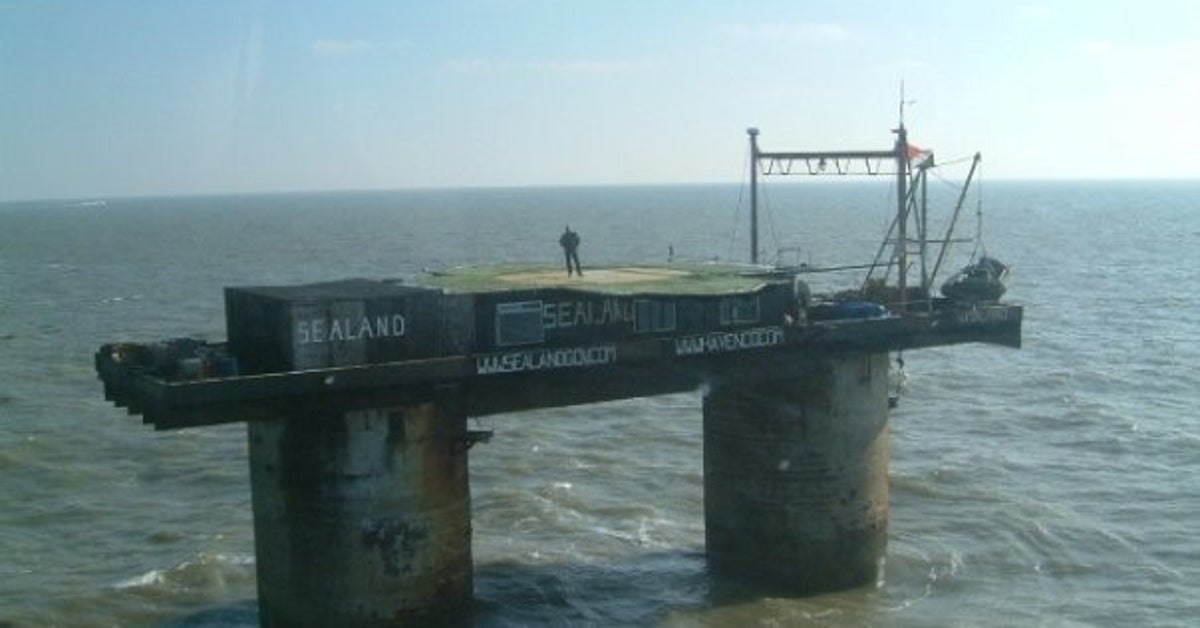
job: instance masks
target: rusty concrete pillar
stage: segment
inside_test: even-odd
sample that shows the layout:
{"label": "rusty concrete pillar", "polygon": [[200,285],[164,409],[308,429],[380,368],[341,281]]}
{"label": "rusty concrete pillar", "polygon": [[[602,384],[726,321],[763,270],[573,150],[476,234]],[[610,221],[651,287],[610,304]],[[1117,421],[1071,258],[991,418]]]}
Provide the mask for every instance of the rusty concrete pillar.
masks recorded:
{"label": "rusty concrete pillar", "polygon": [[755,583],[784,595],[801,595],[873,584],[881,577],[887,537],[888,507],[887,354],[827,358],[738,369],[711,382],[703,404],[706,547],[709,564],[715,573]]}
{"label": "rusty concrete pillar", "polygon": [[451,400],[344,412],[310,408],[296,415],[248,423],[260,619],[263,626],[419,626],[452,624],[463,617],[472,599],[471,535],[465,416],[460,403]]}

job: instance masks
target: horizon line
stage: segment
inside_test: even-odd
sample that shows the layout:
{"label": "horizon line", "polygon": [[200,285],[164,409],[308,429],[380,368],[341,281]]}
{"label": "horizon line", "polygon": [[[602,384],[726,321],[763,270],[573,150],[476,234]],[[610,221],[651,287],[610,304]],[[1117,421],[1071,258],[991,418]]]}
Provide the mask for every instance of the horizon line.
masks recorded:
{"label": "horizon line", "polygon": [[[0,199],[0,205],[27,203],[59,203],[92,204],[126,200],[253,196],[274,196],[316,194],[356,194],[379,193],[477,191],[489,190],[623,188],[727,186],[746,185],[746,181],[703,181],[638,183],[628,182],[496,184],[377,187],[348,187],[204,191],[160,192],[140,192],[53,197],[31,197]],[[1001,177],[988,179],[987,184],[1008,183],[1080,184],[1115,183],[1200,183],[1200,177],[1131,177],[1091,178]],[[811,175],[773,176],[770,180],[775,184],[795,185],[867,183],[875,179],[891,179],[891,175]]]}

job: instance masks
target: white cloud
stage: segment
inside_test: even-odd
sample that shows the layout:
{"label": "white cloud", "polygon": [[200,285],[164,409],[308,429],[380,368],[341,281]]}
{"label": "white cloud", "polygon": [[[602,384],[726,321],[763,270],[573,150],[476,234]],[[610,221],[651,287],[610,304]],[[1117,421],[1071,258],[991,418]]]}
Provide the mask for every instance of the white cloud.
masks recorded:
{"label": "white cloud", "polygon": [[1150,44],[1139,44],[1125,43],[1108,40],[1089,40],[1074,44],[1073,49],[1080,56],[1101,60],[1122,60],[1131,62],[1164,64],[1170,66],[1183,63],[1192,64],[1197,54],[1197,48],[1189,42],[1161,42]]}
{"label": "white cloud", "polygon": [[641,70],[647,68],[648,64],[641,62],[619,61],[572,60],[568,61],[548,61],[531,64],[531,69],[539,71],[563,74],[617,74]]}
{"label": "white cloud", "polygon": [[521,64],[482,58],[452,60],[445,63],[444,68],[451,72],[463,74],[493,74],[513,72],[527,72],[569,75],[611,75],[645,70],[651,67],[649,63],[637,61],[603,60],[559,60],[532,62]]}
{"label": "white cloud", "polygon": [[362,40],[319,39],[309,47],[315,54],[332,56],[351,55],[367,53],[379,47],[378,44]]}
{"label": "white cloud", "polygon": [[824,23],[781,22],[776,23],[742,24],[725,24],[720,27],[720,31],[738,37],[774,43],[833,43],[843,41],[849,37],[849,31],[840,25]]}
{"label": "white cloud", "polygon": [[1038,22],[1047,21],[1053,18],[1053,12],[1047,5],[1040,4],[1024,5],[1016,7],[1017,17],[1025,20]]}
{"label": "white cloud", "polygon": [[1100,40],[1082,42],[1074,46],[1076,52],[1086,57],[1091,57],[1101,59],[1106,59],[1118,54],[1118,48],[1113,42]]}
{"label": "white cloud", "polygon": [[448,61],[443,64],[443,67],[450,72],[462,74],[493,74],[507,70],[507,64],[484,58],[471,58],[469,59],[457,59]]}

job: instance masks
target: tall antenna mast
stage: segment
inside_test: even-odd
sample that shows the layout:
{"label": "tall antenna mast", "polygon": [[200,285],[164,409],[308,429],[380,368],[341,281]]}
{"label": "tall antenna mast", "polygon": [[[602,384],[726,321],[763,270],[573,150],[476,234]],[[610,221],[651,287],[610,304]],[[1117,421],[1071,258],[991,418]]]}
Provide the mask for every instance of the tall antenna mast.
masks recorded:
{"label": "tall antenna mast", "polygon": [[[906,105],[914,102],[905,99],[905,86],[902,78],[900,89],[899,116],[899,127],[895,129],[896,139],[894,150],[894,158],[896,163],[897,209],[897,221],[898,233],[896,255],[899,267],[898,273],[899,302],[902,309],[907,307],[908,239],[907,233],[908,221],[908,182],[910,175],[910,159],[906,128],[904,124],[904,110]],[[922,251],[922,263],[925,258]]]}
{"label": "tall antenna mast", "polygon": [[756,138],[760,131],[755,126],[747,129],[749,138],[751,154],[750,163],[750,195],[751,217],[751,264],[758,264],[758,220],[757,193],[758,189],[757,178],[760,155]]}
{"label": "tall antenna mast", "polygon": [[905,87],[904,80],[902,78],[900,88],[899,111],[899,124],[900,128],[904,128],[904,112],[906,104],[915,104],[916,100],[906,100]]}

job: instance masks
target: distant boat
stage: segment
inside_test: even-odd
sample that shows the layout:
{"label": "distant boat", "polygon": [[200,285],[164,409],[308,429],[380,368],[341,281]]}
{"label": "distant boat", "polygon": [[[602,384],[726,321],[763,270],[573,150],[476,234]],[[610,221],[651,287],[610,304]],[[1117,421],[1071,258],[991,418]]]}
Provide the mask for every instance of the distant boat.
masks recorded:
{"label": "distant boat", "polygon": [[1006,291],[1006,282],[1008,275],[1008,267],[996,259],[984,256],[963,268],[948,279],[941,287],[941,291],[944,296],[955,301],[977,303],[995,303]]}

